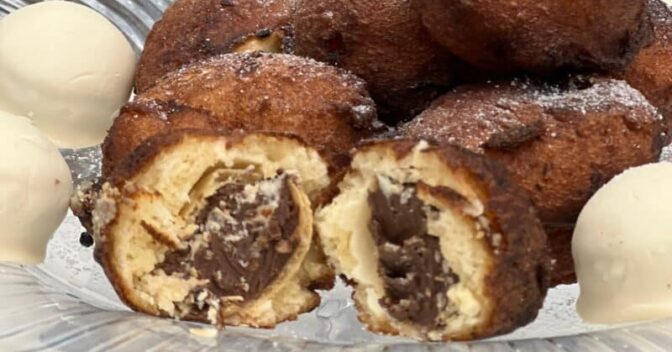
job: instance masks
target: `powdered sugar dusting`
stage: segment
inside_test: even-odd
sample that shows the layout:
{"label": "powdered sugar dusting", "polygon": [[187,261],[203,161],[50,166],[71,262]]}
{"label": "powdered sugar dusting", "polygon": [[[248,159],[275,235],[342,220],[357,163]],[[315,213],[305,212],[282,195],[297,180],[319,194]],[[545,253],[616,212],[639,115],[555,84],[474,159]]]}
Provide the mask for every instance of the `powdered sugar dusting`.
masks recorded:
{"label": "powdered sugar dusting", "polygon": [[[285,54],[253,52],[226,54],[215,56],[195,64],[185,66],[164,77],[156,86],[138,97],[136,101],[156,111],[162,120],[170,120],[171,111],[159,108],[156,101],[172,102],[192,107],[195,98],[191,92],[207,87],[209,99],[196,105],[211,107],[215,99],[238,100],[247,100],[246,106],[251,106],[253,102],[279,113],[286,114],[288,118],[302,111],[309,115],[315,115],[315,111],[307,112],[316,105],[325,104],[321,109],[332,109],[337,110],[350,119],[350,126],[360,130],[380,130],[382,125],[378,120],[375,104],[368,94],[365,82],[349,72],[312,59]],[[216,116],[219,112],[213,107],[209,112]],[[319,91],[310,91],[310,87],[318,87]],[[309,99],[316,99],[317,103],[311,104]]]}
{"label": "powdered sugar dusting", "polygon": [[532,90],[532,102],[537,104],[546,109],[570,109],[585,114],[592,111],[599,111],[608,110],[613,108],[644,109],[650,114],[662,119],[656,110],[641,93],[622,80],[602,80],[592,84],[588,89],[575,89],[563,90],[557,87],[551,87],[547,92],[535,90]]}
{"label": "powdered sugar dusting", "polygon": [[215,55],[241,50],[250,50],[240,46],[250,39],[268,38],[273,33],[278,33],[279,39],[277,47],[258,48],[258,50],[279,50],[292,53],[291,39],[285,40],[285,30],[289,30],[291,16],[295,7],[295,0],[247,0],[243,1],[231,0],[212,1],[196,0],[175,1],[166,11],[161,20],[155,24],[145,44],[145,49],[140,60],[138,76],[138,90],[143,93],[166,74],[177,69],[186,63],[193,63]]}
{"label": "powdered sugar dusting", "polygon": [[480,151],[483,144],[496,135],[520,140],[544,134],[546,138],[554,138],[558,135],[552,130],[546,131],[545,121],[556,123],[564,119],[574,119],[589,118],[597,114],[607,113],[617,118],[624,118],[635,125],[644,125],[658,122],[663,119],[656,108],[652,106],[642,94],[621,80],[575,76],[563,84],[536,83],[525,79],[519,79],[504,83],[489,83],[482,85],[459,88],[441,98],[429,109],[408,124],[400,128],[401,134],[431,139],[441,142],[461,145],[473,151]]}

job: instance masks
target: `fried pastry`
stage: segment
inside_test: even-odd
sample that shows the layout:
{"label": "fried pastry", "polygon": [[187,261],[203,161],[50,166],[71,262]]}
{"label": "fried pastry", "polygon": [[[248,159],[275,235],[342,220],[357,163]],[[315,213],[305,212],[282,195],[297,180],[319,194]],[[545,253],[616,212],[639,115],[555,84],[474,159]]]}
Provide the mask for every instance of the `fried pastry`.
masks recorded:
{"label": "fried pastry", "polygon": [[508,72],[515,71],[546,73],[559,69],[600,70],[623,68],[629,63],[641,48],[649,44],[652,36],[652,28],[647,9],[647,0],[521,0],[517,1],[501,0],[412,0],[422,15],[423,22],[436,41],[441,43],[462,59],[483,69]]}
{"label": "fried pastry", "polygon": [[184,128],[243,130],[248,131],[269,131],[295,134],[322,151],[336,155],[347,155],[354,144],[374,133],[383,126],[378,120],[375,106],[368,94],[364,82],[355,76],[328,65],[304,58],[282,54],[256,53],[241,53],[218,56],[183,68],[168,75],[152,88],[137,96],[134,101],[125,106],[111,128],[103,146],[103,172],[108,175],[116,164],[125,158],[146,139],[161,132]]}
{"label": "fried pastry", "polygon": [[[402,135],[418,138],[427,138],[443,144],[455,144],[500,161],[519,184],[528,191],[545,225],[553,227],[553,234],[560,227],[572,227],[584,205],[597,190],[613,177],[626,169],[658,160],[666,138],[663,119],[643,95],[623,81],[596,77],[574,76],[561,83],[545,84],[522,80],[476,85],[461,87],[437,100],[431,108],[400,129]],[[561,260],[570,257],[569,245],[562,245],[571,239],[571,235],[561,242],[551,238],[553,257],[559,264],[571,266],[555,268],[562,278],[573,272],[571,260]],[[555,284],[565,279],[555,277]]]}
{"label": "fried pastry", "polygon": [[447,146],[440,148],[411,140],[384,140],[365,144],[354,153],[352,165],[338,187],[340,192],[331,203],[316,212],[316,228],[330,262],[355,288],[353,296],[362,321],[371,331],[431,341],[476,339],[509,332],[533,320],[541,307],[548,287],[548,259],[546,251],[546,237],[532,205],[524,191],[510,181],[504,169],[495,163],[459,148]]}
{"label": "fried pastry", "polygon": [[649,10],[654,26],[654,42],[651,46],[641,50],[632,62],[621,76],[631,85],[642,92],[653,105],[658,107],[667,121],[668,131],[672,132],[672,41],[672,13],[668,5],[659,0],[649,0]]}
{"label": "fried pastry", "polygon": [[455,84],[455,78],[459,63],[448,51],[432,40],[422,25],[419,14],[412,8],[409,1],[401,0],[378,1],[374,0],[297,0],[296,11],[294,18],[296,54],[311,57],[351,71],[365,80],[372,96],[377,103],[382,120],[390,124],[409,119],[422,111],[437,97]]}
{"label": "fried pastry", "polygon": [[234,52],[260,51],[292,53],[292,45],[290,20],[295,0],[178,0],[166,10],[161,20],[154,25],[146,41],[136,76],[136,89],[140,94],[153,86],[161,77],[183,66],[217,55]]}
{"label": "fried pastry", "polygon": [[333,275],[313,237],[313,211],[310,203],[331,183],[327,165],[318,152],[292,137],[266,134],[225,134],[193,130],[184,130],[156,136],[144,143],[117,167],[102,186],[92,216],[97,258],[120,297],[134,310],[163,317],[202,322],[220,326],[228,325],[258,327],[271,327],[316,307],[321,301],[315,289],[329,289],[333,283]]}

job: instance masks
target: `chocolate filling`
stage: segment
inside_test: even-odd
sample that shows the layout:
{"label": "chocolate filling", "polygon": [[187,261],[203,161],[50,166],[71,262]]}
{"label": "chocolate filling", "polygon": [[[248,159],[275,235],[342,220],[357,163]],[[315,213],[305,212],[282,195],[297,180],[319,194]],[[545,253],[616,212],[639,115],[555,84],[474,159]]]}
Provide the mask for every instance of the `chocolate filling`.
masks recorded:
{"label": "chocolate filling", "polygon": [[207,311],[203,306],[213,305],[212,300],[218,300],[222,297],[235,297],[238,301],[255,299],[277,278],[291,258],[298,244],[298,239],[293,235],[299,223],[299,210],[292,197],[287,176],[283,174],[273,179],[268,179],[253,183],[229,183],[219,188],[215,194],[207,198],[205,206],[196,217],[196,223],[200,228],[190,241],[186,249],[167,253],[164,262],[156,267],[169,275],[192,277],[195,271],[199,279],[208,279],[207,284],[194,290],[186,303],[196,303],[198,309],[191,307],[184,318],[201,320]]}
{"label": "chocolate filling", "polygon": [[459,278],[453,272],[441,254],[439,238],[428,234],[426,206],[417,196],[414,186],[406,186],[400,194],[387,195],[380,189],[369,193],[368,201],[372,212],[369,228],[376,242],[379,255],[379,271],[383,281],[386,296],[379,301],[395,319],[414,323],[429,327],[437,327],[441,324],[438,318],[448,305],[447,291],[453,285],[459,282]]}

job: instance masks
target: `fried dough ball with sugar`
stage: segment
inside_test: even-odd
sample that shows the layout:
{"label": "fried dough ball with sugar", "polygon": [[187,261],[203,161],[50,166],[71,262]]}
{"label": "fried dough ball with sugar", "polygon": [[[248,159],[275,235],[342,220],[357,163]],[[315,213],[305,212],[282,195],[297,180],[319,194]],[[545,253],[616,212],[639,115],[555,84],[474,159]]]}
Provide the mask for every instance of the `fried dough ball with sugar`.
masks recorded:
{"label": "fried dough ball with sugar", "polygon": [[147,39],[140,61],[136,79],[136,90],[141,93],[155,84],[162,76],[183,66],[209,57],[225,53],[253,51],[282,52],[288,53],[292,52],[290,19],[295,0],[178,0],[167,9],[161,20],[155,24]]}
{"label": "fried dough ball with sugar", "polygon": [[313,236],[313,202],[331,182],[327,164],[316,151],[294,138],[270,134],[225,134],[194,130],[182,130],[156,136],[144,143],[109,176],[98,194],[92,218],[97,257],[121,299],[135,310],[153,315],[225,326],[272,327],[281,322],[291,320],[319,305],[320,297],[314,290],[332,288],[334,276]]}
{"label": "fried dough ball with sugar", "polygon": [[[557,233],[563,239],[549,238],[553,257],[557,261],[554,282],[573,280],[573,269],[569,243],[573,226],[582,208],[594,193],[613,177],[628,168],[659,160],[665,137],[664,123],[659,113],[640,93],[623,81],[596,77],[575,76],[560,84],[544,84],[523,80],[461,87],[437,100],[431,108],[400,129],[401,135],[435,140],[441,143],[459,145],[477,153],[481,153],[501,162],[520,185],[529,192],[550,235]],[[559,231],[563,226],[569,231]]]}
{"label": "fried dough ball with sugar", "polygon": [[621,76],[631,85],[642,92],[652,104],[659,108],[667,121],[668,131],[672,131],[672,12],[667,4],[659,0],[649,0],[649,10],[654,26],[654,44],[640,51],[633,61]]}
{"label": "fried dough ball with sugar", "polygon": [[390,0],[386,1],[370,0],[297,0],[296,13],[294,17],[296,54],[306,56],[344,68],[363,78],[367,82],[369,91],[378,105],[381,119],[390,124],[415,116],[427,107],[432,100],[454,85],[457,60],[446,50],[432,40],[421,23],[419,14],[411,8],[410,2],[406,0]]}
{"label": "fried dough ball with sugar", "polygon": [[216,129],[283,132],[296,135],[325,153],[336,155],[347,155],[352,147],[363,138],[368,137],[384,126],[378,121],[375,106],[365,89],[365,83],[355,76],[333,67],[310,59],[283,54],[257,53],[228,54],[212,58],[183,68],[168,75],[152,88],[137,96],[135,100],[124,107],[110,130],[103,146],[103,172],[107,174],[147,138],[164,131],[186,128]]}
{"label": "fried dough ball with sugar", "polygon": [[369,143],[355,151],[351,167],[338,187],[340,192],[333,202],[316,213],[316,227],[326,254],[338,273],[343,274],[355,286],[354,299],[362,322],[372,331],[431,341],[478,339],[509,332],[532,321],[541,307],[548,285],[546,237],[527,194],[510,180],[505,170],[494,162],[456,147],[437,148],[426,143],[409,140],[389,140]]}
{"label": "fried dough ball with sugar", "polygon": [[561,68],[585,70],[624,68],[641,48],[649,44],[652,36],[652,26],[646,10],[648,0],[469,0],[412,0],[422,15],[423,22],[435,40],[443,44],[459,57],[469,63],[484,69],[496,71],[517,71],[547,73]]}

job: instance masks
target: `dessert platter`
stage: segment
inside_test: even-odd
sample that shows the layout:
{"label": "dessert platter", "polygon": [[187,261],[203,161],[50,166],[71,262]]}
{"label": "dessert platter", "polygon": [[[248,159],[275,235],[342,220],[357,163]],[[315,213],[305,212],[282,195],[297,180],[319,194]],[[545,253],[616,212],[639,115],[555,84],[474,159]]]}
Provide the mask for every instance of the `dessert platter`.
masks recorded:
{"label": "dessert platter", "polygon": [[324,0],[29,1],[0,0],[0,301],[0,350],[17,351],[351,351],[667,351],[672,344],[672,148],[672,11],[663,0],[570,1]]}

